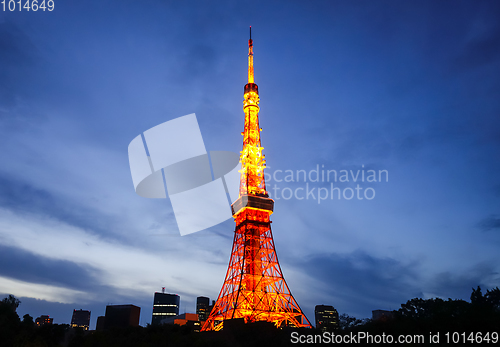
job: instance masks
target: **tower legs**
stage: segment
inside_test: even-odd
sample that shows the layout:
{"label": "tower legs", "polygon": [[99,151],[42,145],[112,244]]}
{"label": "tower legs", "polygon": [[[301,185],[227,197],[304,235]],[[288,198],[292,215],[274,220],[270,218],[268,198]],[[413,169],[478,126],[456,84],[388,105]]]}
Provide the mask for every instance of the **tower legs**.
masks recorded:
{"label": "tower legs", "polygon": [[228,319],[243,318],[246,323],[260,321],[272,322],[278,327],[288,326],[305,327],[312,327],[293,297],[284,279],[278,260],[271,230],[268,211],[245,209],[235,217],[237,223],[229,265],[225,280],[217,300],[201,331],[218,330],[222,329],[224,321]]}

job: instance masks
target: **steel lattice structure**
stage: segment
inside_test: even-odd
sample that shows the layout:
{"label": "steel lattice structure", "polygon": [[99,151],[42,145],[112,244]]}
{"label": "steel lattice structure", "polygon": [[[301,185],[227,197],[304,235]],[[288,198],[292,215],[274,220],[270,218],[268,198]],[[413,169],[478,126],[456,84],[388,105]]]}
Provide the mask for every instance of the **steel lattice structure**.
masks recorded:
{"label": "steel lattice structure", "polygon": [[262,152],[259,122],[259,98],[258,87],[254,82],[253,55],[253,43],[250,29],[248,64],[248,82],[244,88],[244,103],[245,123],[243,135],[243,149],[240,156],[241,170],[239,197],[232,205],[233,216],[236,226],[230,260],[224,283],[217,300],[201,331],[222,330],[225,320],[243,318],[246,323],[260,321],[272,322],[277,326],[312,327],[293,297],[285,281],[278,261],[271,229],[270,216],[273,212],[274,202],[267,193],[264,178],[265,158]]}

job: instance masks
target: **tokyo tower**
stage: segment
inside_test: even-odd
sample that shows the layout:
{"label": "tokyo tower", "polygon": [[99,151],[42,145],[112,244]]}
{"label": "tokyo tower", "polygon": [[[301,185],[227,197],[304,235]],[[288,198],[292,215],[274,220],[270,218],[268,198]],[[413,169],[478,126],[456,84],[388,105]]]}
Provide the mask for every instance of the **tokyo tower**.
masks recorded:
{"label": "tokyo tower", "polygon": [[217,300],[207,320],[203,326],[201,331],[222,330],[225,320],[243,318],[246,323],[261,321],[273,322],[277,327],[291,326],[298,327],[311,327],[310,323],[293,297],[285,281],[278,261],[271,229],[270,215],[273,213],[274,201],[269,198],[264,179],[265,157],[262,153],[259,122],[259,99],[258,86],[254,82],[253,53],[253,44],[250,27],[248,62],[248,82],[244,87],[244,95],[243,108],[245,115],[243,138],[243,148],[240,155],[241,169],[239,197],[232,205],[232,212],[236,225],[231,255],[225,279]]}

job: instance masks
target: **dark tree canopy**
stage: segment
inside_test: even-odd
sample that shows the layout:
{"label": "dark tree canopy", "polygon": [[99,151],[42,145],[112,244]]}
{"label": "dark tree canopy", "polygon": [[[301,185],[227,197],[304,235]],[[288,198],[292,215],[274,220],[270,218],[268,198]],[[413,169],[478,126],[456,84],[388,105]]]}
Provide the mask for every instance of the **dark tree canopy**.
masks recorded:
{"label": "dark tree canopy", "polygon": [[21,301],[11,294],[9,294],[9,296],[5,298],[0,302],[10,307],[12,310],[16,311],[21,302]]}

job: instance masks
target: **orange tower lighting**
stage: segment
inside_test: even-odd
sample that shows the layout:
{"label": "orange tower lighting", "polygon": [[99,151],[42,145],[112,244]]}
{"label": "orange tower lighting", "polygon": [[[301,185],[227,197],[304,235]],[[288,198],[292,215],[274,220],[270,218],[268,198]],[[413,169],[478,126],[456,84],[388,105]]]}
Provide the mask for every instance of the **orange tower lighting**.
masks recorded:
{"label": "orange tower lighting", "polygon": [[225,320],[243,318],[246,323],[260,321],[272,322],[278,327],[291,326],[312,328],[310,323],[293,297],[285,281],[278,261],[271,229],[270,215],[273,213],[274,201],[270,199],[266,188],[264,176],[265,160],[261,146],[259,120],[259,99],[258,86],[254,82],[253,53],[253,45],[250,26],[250,34],[248,60],[248,82],[244,88],[243,108],[245,115],[245,122],[243,136],[243,148],[240,155],[241,169],[239,197],[232,205],[232,212],[236,225],[231,255],[225,279],[216,303],[201,331],[222,330]]}

